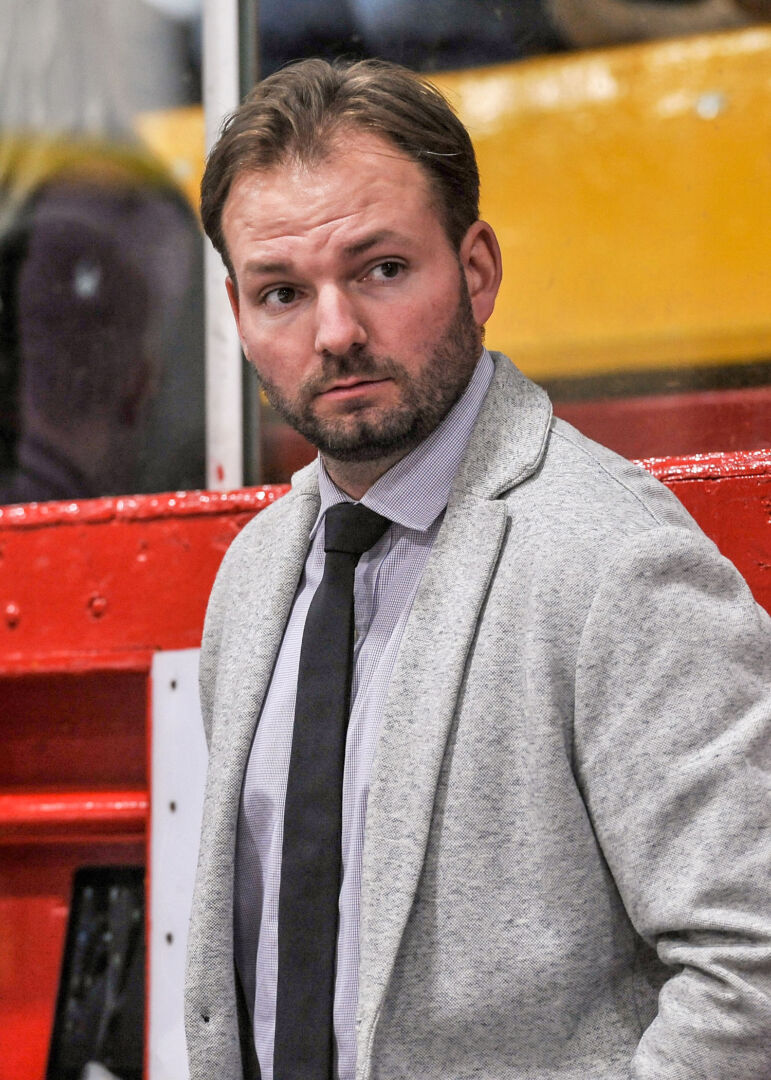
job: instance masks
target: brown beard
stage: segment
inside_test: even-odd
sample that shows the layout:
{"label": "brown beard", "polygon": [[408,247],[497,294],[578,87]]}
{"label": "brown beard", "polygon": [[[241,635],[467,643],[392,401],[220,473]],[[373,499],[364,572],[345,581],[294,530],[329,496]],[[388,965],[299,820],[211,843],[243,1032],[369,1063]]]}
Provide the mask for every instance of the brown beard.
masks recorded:
{"label": "brown beard", "polygon": [[[321,372],[301,385],[297,398],[293,402],[283,396],[269,380],[260,375],[260,381],[271,404],[282,417],[326,456],[341,462],[363,462],[402,456],[421,442],[436,428],[466,389],[481,349],[481,331],[475,322],[465,277],[461,271],[459,298],[453,317],[433,351],[429,362],[418,375],[410,375],[405,368],[390,357],[376,357],[363,346],[356,346],[343,355],[323,356]],[[399,403],[377,418],[355,417],[355,407],[344,417],[322,419],[314,411],[313,403],[317,395],[333,381],[358,375],[370,379],[392,379],[402,392]]]}

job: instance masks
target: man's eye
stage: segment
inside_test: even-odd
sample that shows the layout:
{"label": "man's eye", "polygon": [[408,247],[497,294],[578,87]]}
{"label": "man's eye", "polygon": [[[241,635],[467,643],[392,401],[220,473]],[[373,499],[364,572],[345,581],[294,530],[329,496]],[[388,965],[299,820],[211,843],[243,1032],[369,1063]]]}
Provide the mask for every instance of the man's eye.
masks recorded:
{"label": "man's eye", "polygon": [[404,268],[402,264],[393,260],[387,260],[374,267],[370,273],[377,280],[386,280],[395,278],[402,272]]}
{"label": "man's eye", "polygon": [[263,295],[263,303],[269,306],[284,306],[292,303],[296,297],[296,292],[294,288],[286,286],[282,286],[271,290]]}

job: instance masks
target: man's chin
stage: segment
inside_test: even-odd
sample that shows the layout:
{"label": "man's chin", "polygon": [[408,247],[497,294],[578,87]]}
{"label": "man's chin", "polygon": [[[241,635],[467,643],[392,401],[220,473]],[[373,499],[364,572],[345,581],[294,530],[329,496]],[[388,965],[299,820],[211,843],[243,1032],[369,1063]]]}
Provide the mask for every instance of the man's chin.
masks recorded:
{"label": "man's chin", "polygon": [[416,446],[421,439],[403,437],[398,439],[380,440],[367,439],[358,441],[320,438],[310,440],[321,453],[323,457],[346,463],[363,463],[389,459],[404,455]]}
{"label": "man's chin", "polygon": [[299,426],[298,430],[325,456],[344,463],[370,462],[402,456],[411,450],[425,437],[416,418],[404,418],[403,424],[395,425],[391,416],[391,423],[386,425],[361,422],[338,423],[332,424],[317,423]]}

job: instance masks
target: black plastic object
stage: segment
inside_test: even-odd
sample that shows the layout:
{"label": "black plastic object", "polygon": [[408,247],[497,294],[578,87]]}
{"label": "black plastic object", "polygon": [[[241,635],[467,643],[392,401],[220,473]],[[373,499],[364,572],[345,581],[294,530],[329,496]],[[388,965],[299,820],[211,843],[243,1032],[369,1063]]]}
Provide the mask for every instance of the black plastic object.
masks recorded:
{"label": "black plastic object", "polygon": [[100,1065],[120,1080],[142,1080],[144,1048],[145,893],[143,867],[81,867],[75,875],[46,1080],[79,1080],[88,1073],[104,1075],[103,1070],[86,1068],[91,1063]]}

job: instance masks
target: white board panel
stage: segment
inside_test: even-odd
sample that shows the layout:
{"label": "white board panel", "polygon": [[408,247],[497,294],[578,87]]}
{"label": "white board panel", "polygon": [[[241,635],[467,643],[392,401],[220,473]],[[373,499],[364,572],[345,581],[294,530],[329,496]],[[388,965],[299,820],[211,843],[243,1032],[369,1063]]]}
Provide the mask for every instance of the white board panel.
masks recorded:
{"label": "white board panel", "polygon": [[186,942],[198,849],[207,758],[198,695],[198,649],[156,653],[152,668],[152,699],[150,897],[149,1080],[189,1080],[183,1021],[183,995]]}

